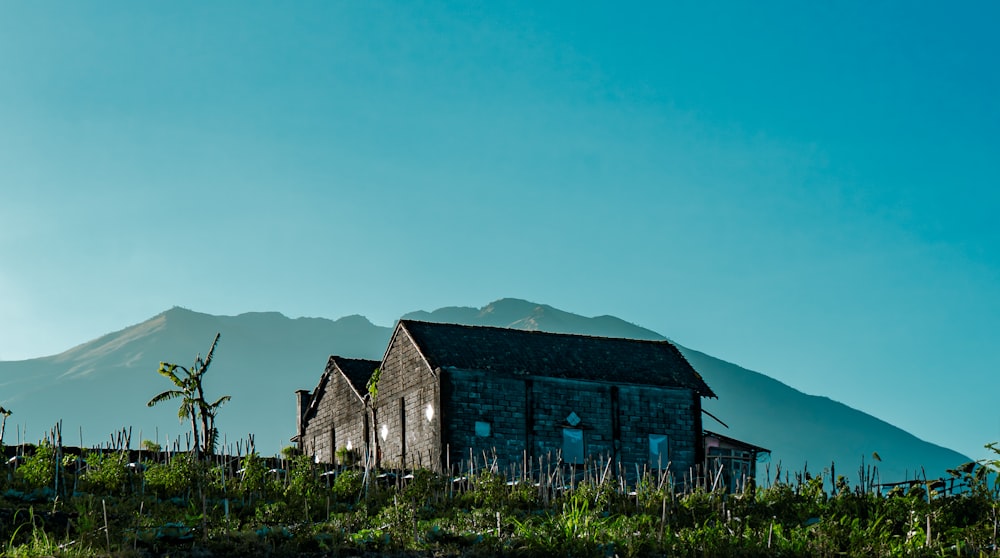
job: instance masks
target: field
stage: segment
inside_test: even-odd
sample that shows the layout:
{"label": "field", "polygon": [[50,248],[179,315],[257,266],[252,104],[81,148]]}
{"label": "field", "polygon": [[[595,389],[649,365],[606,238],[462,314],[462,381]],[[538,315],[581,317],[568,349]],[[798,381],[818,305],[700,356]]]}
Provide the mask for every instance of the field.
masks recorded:
{"label": "field", "polygon": [[583,467],[570,467],[551,455],[512,471],[496,471],[488,455],[473,456],[455,476],[442,476],[423,470],[409,472],[373,471],[350,465],[321,465],[302,455],[266,459],[249,450],[241,455],[196,457],[193,453],[111,449],[80,450],[46,442],[36,447],[5,448],[10,460],[0,482],[0,548],[5,556],[392,556],[583,556],[996,556],[1000,510],[994,461],[958,466],[944,483],[919,481],[887,490],[876,485],[877,466],[863,464],[844,476],[833,464],[823,470],[792,472],[770,469],[763,487],[748,483],[742,492],[728,495],[717,489],[718,477],[706,476],[694,484],[680,484],[672,475],[652,470],[627,470],[600,458]]}

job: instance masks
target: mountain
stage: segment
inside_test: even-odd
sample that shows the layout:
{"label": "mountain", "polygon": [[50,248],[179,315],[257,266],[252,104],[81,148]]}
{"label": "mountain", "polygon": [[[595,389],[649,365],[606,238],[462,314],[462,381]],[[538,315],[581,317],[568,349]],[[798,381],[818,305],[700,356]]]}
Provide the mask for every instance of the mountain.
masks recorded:
{"label": "mountain", "polygon": [[517,299],[506,298],[494,302],[480,309],[468,307],[446,307],[430,312],[417,311],[404,315],[403,319],[410,319],[437,322],[515,328],[529,330],[538,330],[559,333],[568,333],[612,337],[623,337],[639,339],[665,339],[662,336],[652,331],[611,316],[602,316],[587,318],[557,309],[547,305],[541,305]]}
{"label": "mountain", "polygon": [[[218,426],[230,443],[254,433],[258,449],[269,454],[288,444],[295,427],[295,389],[313,389],[330,354],[380,360],[392,329],[375,325],[360,315],[331,320],[318,318],[289,318],[277,313],[248,313],[235,316],[215,316],[175,307],[142,323],[82,344],[58,355],[24,361],[0,362],[0,405],[15,411],[9,420],[5,442],[36,441],[61,419],[65,444],[99,444],[124,427],[131,426],[134,445],[141,439],[172,440],[184,447],[185,425],[178,422],[173,401],[148,409],[144,403],[172,385],[154,372],[162,360],[190,367],[198,353],[205,354],[216,331],[223,335],[205,382],[209,400],[228,393],[234,399],[219,413]],[[883,421],[824,397],[804,394],[770,377],[677,345],[720,398],[704,400],[705,409],[726,424],[728,428],[706,415],[705,428],[771,449],[772,473],[780,461],[784,469],[820,471],[834,461],[840,474],[852,473],[876,451],[884,461],[878,464],[883,480],[902,480],[924,467],[931,477],[970,459],[958,453],[926,442]],[[419,311],[403,316],[412,319],[645,339],[664,339],[660,334],[611,316],[589,318],[518,299],[501,299],[482,308],[448,307],[429,312]]]}
{"label": "mountain", "polygon": [[391,329],[374,325],[361,316],[348,316],[335,321],[313,318],[290,319],[278,313],[248,313],[235,316],[213,316],[175,307],[142,323],[88,342],[55,356],[16,362],[0,362],[0,404],[15,412],[8,421],[6,443],[16,442],[15,427],[27,426],[27,441],[36,441],[62,419],[64,443],[77,444],[82,437],[87,445],[109,440],[108,435],[131,425],[133,440],[176,438],[187,430],[176,418],[178,405],[169,402],[147,409],[146,402],[154,395],[173,386],[156,372],[160,360],[190,367],[198,354],[205,355],[216,332],[223,333],[204,383],[209,400],[227,393],[234,398],[220,411],[217,426],[230,440],[243,439],[253,432],[260,450],[275,453],[294,433],[294,390],[314,387],[331,353],[352,357],[381,356]]}

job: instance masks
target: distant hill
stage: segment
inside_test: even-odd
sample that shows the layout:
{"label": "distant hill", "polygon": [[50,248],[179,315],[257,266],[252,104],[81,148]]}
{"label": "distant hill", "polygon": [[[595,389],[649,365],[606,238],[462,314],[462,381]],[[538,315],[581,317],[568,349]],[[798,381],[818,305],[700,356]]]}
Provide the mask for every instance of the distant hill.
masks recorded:
{"label": "distant hill", "polygon": [[[331,320],[318,318],[291,319],[277,313],[248,313],[235,316],[215,316],[175,307],[140,324],[107,335],[54,356],[23,361],[0,362],[0,404],[15,411],[8,421],[5,443],[16,443],[19,429],[27,428],[26,440],[35,442],[61,418],[65,442],[79,444],[81,430],[85,445],[99,444],[120,428],[131,426],[134,444],[141,438],[182,439],[186,429],[176,418],[177,407],[170,402],[151,409],[144,405],[149,398],[171,385],[155,373],[161,359],[189,367],[198,353],[205,354],[216,331],[223,335],[205,384],[210,398],[229,393],[234,398],[219,414],[218,425],[230,442],[254,432],[259,450],[270,453],[287,444],[295,429],[295,389],[313,389],[330,354],[359,358],[381,359],[392,328],[376,326],[360,315]],[[720,398],[704,400],[706,410],[728,424],[728,429],[706,415],[705,427],[773,450],[771,471],[780,461],[785,469],[818,471],[836,461],[838,473],[850,477],[864,458],[869,462],[874,451],[884,460],[878,464],[883,479],[901,479],[924,467],[931,477],[970,459],[958,453],[923,441],[883,421],[824,397],[807,395],[769,377],[677,345]],[[660,334],[611,316],[587,318],[547,306],[516,299],[501,299],[482,308],[450,307],[404,315],[412,319],[645,339],[664,339]]]}
{"label": "distant hill", "polygon": [[150,409],[145,404],[155,394],[172,387],[168,380],[155,373],[161,360],[190,367],[198,353],[205,355],[216,331],[223,334],[204,384],[210,398],[229,393],[234,398],[219,413],[218,427],[229,439],[242,438],[253,432],[260,450],[270,453],[287,444],[295,428],[294,390],[314,387],[331,352],[353,357],[381,356],[391,329],[374,325],[359,315],[335,320],[307,318],[290,319],[278,313],[248,313],[237,316],[213,316],[175,307],[142,323],[104,336],[51,357],[12,362],[0,362],[0,404],[14,411],[7,424],[6,444],[16,442],[16,426],[27,425],[28,441],[36,441],[62,418],[64,441],[79,443],[81,427],[86,445],[107,441],[110,433],[131,425],[134,442],[146,438],[182,435],[187,429],[177,421],[177,405],[167,402]]}

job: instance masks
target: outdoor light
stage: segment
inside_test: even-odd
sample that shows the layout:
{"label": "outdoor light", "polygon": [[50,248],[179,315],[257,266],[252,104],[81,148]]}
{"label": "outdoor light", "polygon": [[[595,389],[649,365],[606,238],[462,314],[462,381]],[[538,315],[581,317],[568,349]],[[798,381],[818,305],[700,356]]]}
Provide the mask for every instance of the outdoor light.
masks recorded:
{"label": "outdoor light", "polygon": [[383,424],[381,427],[380,432],[381,437],[383,441],[386,441],[388,436],[388,428],[387,424]]}
{"label": "outdoor light", "polygon": [[434,415],[434,410],[433,405],[429,403],[426,408],[425,413],[428,422],[432,422]]}
{"label": "outdoor light", "polygon": [[350,451],[353,449],[352,445],[352,441],[349,439],[346,443],[346,448],[349,452]]}

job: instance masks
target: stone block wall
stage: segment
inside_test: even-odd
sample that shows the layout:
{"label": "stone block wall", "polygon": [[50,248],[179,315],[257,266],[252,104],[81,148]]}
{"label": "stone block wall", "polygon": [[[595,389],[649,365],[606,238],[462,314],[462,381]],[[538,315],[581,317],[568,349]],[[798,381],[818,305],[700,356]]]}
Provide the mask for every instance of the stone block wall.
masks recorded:
{"label": "stone block wall", "polygon": [[[449,370],[442,373],[442,399],[445,403],[443,411],[446,428],[445,443],[448,456],[445,466],[451,465],[454,469],[468,470],[471,463],[480,468],[484,461],[492,461],[494,453],[498,457],[500,466],[504,467],[523,456],[529,436],[527,416],[528,392],[523,378],[507,377],[485,373]],[[477,433],[477,422],[481,429]]]}
{"label": "stone block wall", "polygon": [[[602,383],[543,378],[534,380],[533,398],[534,404],[533,453],[537,456],[557,455],[563,448],[563,428],[582,429],[584,441],[584,453],[589,457],[612,456],[614,451],[613,408],[611,397],[612,385]],[[569,419],[574,412],[580,422],[574,426]]]}
{"label": "stone block wall", "polygon": [[383,362],[376,404],[376,425],[374,434],[377,438],[379,461],[383,467],[423,468],[440,469],[442,450],[440,432],[441,417],[439,381],[436,374],[430,369],[411,340],[403,330],[397,330]]}
{"label": "stone block wall", "polygon": [[701,454],[700,446],[702,425],[700,400],[699,396],[690,390],[632,385],[619,386],[618,395],[620,413],[621,459],[623,463],[639,463],[655,467],[659,464],[650,462],[649,449],[649,435],[666,435],[668,439],[668,459],[661,460],[664,467],[669,460],[671,469],[679,478],[688,474],[690,469],[700,462]]}
{"label": "stone block wall", "polygon": [[322,463],[335,463],[337,449],[351,447],[360,458],[365,453],[365,427],[367,422],[365,405],[342,374],[334,372],[330,375],[319,396],[319,402],[315,414],[308,418],[302,437],[302,446],[305,453],[314,456]]}
{"label": "stone block wall", "polygon": [[[549,378],[504,376],[475,371],[446,370],[441,379],[447,461],[454,467],[467,468],[471,458],[481,466],[495,455],[501,471],[522,466],[526,453],[536,465],[538,457],[550,457],[554,460],[563,451],[564,429],[582,430],[585,455],[589,458],[610,457],[628,469],[669,465],[676,475],[683,475],[701,459],[698,449],[701,427],[699,397],[690,390]],[[667,436],[667,456],[653,461],[650,457],[650,435]]]}

